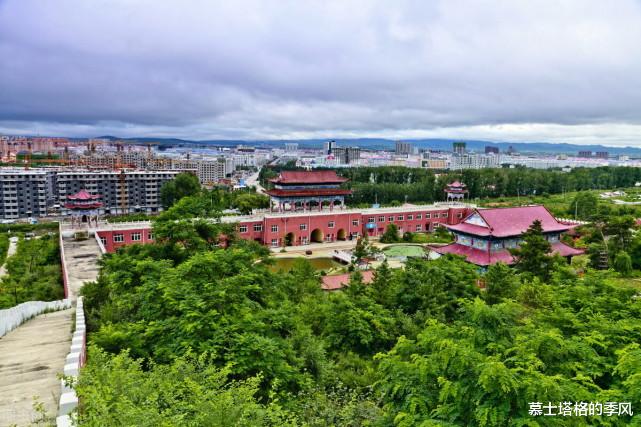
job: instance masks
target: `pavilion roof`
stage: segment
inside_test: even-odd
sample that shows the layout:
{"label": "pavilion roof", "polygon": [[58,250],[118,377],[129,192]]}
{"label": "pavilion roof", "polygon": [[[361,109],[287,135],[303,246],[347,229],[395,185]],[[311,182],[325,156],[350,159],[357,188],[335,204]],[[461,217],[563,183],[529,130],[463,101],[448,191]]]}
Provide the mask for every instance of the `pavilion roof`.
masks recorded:
{"label": "pavilion roof", "polygon": [[86,190],[83,189],[78,192],[74,194],[70,195],[67,196],[67,200],[95,200],[101,198],[101,195],[97,194],[93,195],[86,191]]}
{"label": "pavilion roof", "polygon": [[276,197],[308,197],[319,196],[348,195],[353,194],[351,190],[335,188],[314,188],[310,189],[297,189],[293,190],[277,189],[266,190],[265,193],[271,196]]}
{"label": "pavilion roof", "polygon": [[278,177],[268,181],[281,184],[319,184],[342,183],[348,181],[348,179],[338,176],[335,171],[282,171]]}
{"label": "pavilion roof", "polygon": [[[439,254],[446,254],[448,253],[465,257],[468,262],[481,266],[486,266],[500,262],[510,265],[516,262],[516,259],[512,256],[508,250],[492,251],[483,250],[455,243],[444,246],[437,247],[435,246],[430,248]],[[552,253],[558,254],[562,256],[573,256],[583,254],[582,250],[573,248],[561,242],[551,243]]]}
{"label": "pavilion roof", "polygon": [[[330,291],[338,290],[348,285],[350,280],[350,276],[349,272],[344,274],[323,276],[322,279],[321,289]],[[362,280],[364,284],[370,284],[373,280],[374,274],[374,270],[366,270],[361,272],[362,276]]]}
{"label": "pavilion roof", "polygon": [[[553,232],[561,232],[569,230],[570,226],[559,222],[544,206],[536,205],[534,206],[511,207],[505,208],[477,209],[469,216],[459,224],[448,226],[450,230],[481,236],[505,237],[518,236],[524,233],[532,224],[536,220],[541,221],[542,228],[544,233]],[[469,222],[469,219],[478,214],[483,221],[474,223]]]}

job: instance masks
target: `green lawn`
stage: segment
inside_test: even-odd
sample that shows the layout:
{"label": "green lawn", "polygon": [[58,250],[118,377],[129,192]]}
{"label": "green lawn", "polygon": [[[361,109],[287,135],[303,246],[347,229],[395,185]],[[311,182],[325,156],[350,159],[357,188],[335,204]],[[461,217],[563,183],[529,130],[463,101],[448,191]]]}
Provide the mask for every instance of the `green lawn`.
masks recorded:
{"label": "green lawn", "polygon": [[426,253],[422,246],[405,244],[402,244],[395,245],[389,246],[383,249],[383,253],[387,256],[392,257],[422,257],[426,255]]}

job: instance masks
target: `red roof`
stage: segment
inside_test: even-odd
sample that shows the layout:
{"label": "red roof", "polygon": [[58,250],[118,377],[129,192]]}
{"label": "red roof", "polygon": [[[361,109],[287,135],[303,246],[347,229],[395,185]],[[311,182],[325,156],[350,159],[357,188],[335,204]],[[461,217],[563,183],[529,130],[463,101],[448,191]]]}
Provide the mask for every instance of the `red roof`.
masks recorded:
{"label": "red roof", "polygon": [[[543,232],[561,232],[566,231],[572,227],[563,224],[556,220],[548,210],[543,206],[524,206],[522,207],[496,208],[488,209],[477,209],[462,222],[456,225],[448,226],[449,229],[474,235],[485,236],[503,237],[516,236],[523,234],[532,224],[536,220],[541,221]],[[487,225],[486,227],[465,222],[477,212]]]}
{"label": "red roof", "polygon": [[285,197],[289,196],[300,197],[309,196],[348,195],[352,194],[352,190],[342,189],[331,189],[323,188],[321,189],[297,189],[293,190],[277,189],[267,190],[264,192],[271,196],[278,197]]}
{"label": "red roof", "polygon": [[466,187],[466,185],[462,183],[457,180],[458,181],[451,182],[453,183],[447,184],[447,185],[451,187]]}
{"label": "red roof", "polygon": [[72,195],[68,195],[67,198],[69,200],[93,200],[101,198],[101,195],[93,195],[86,191],[86,190],[82,189],[77,193]]}
{"label": "red roof", "polygon": [[[464,256],[468,262],[481,266],[486,266],[500,262],[508,264],[513,264],[515,260],[508,250],[502,250],[488,253],[488,250],[482,250],[463,245],[456,243],[444,246],[436,247],[430,247],[436,252],[442,254],[450,253],[456,255]],[[583,254],[584,251],[573,248],[561,242],[551,243],[552,252],[564,256],[573,256]]]}
{"label": "red roof", "polygon": [[70,209],[92,209],[99,208],[103,206],[103,202],[90,202],[88,203],[66,203],[64,204],[65,208]]}
{"label": "red roof", "polygon": [[[321,286],[323,290],[336,290],[340,289],[349,284],[350,278],[350,273],[345,274],[324,276],[322,278],[322,282]],[[361,272],[364,284],[370,284],[373,280],[374,274],[374,270],[366,270]]]}
{"label": "red roof", "polygon": [[282,171],[278,177],[268,181],[281,184],[318,184],[341,183],[348,181],[348,179],[337,176],[335,171]]}

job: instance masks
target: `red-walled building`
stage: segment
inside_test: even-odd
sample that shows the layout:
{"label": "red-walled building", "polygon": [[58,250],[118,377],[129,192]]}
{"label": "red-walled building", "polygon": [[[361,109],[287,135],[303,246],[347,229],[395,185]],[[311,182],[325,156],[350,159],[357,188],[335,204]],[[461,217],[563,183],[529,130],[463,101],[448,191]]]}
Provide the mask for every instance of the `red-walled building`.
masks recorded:
{"label": "red-walled building", "polygon": [[536,219],[541,222],[542,232],[550,244],[552,252],[568,258],[582,254],[582,250],[573,248],[560,241],[562,233],[569,231],[573,226],[559,222],[544,206],[522,206],[516,207],[485,209],[477,209],[460,222],[446,227],[455,234],[455,242],[446,246],[432,247],[437,252],[443,254],[449,253],[464,256],[468,262],[484,267],[500,262],[512,264],[516,261],[510,253],[510,249],[517,248],[522,240],[522,236]]}
{"label": "red-walled building", "polygon": [[[428,232],[441,225],[456,225],[472,211],[471,206],[460,204],[435,204],[433,205],[406,205],[398,207],[362,209],[347,209],[343,210],[270,213],[252,216],[222,217],[222,221],[229,223],[238,223],[238,235],[243,239],[254,240],[268,246],[277,247],[285,245],[295,246],[315,243],[354,239],[364,234],[373,237],[383,234],[389,224],[395,224],[401,232]],[[98,234],[108,252],[112,252],[119,247],[130,244],[153,242],[153,236],[150,223],[119,224],[115,223],[98,229]]]}

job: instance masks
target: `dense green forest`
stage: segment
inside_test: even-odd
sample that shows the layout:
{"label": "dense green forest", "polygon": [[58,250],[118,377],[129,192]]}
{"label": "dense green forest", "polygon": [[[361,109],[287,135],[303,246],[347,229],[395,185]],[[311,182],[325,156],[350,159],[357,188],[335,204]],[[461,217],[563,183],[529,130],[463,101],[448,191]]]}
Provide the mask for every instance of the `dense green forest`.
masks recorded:
{"label": "dense green forest", "polygon": [[[217,206],[202,195],[184,197],[154,222],[157,244],[127,247],[103,258],[100,279],[83,287],[90,342],[89,362],[79,379],[78,392],[82,403],[79,419],[81,425],[254,426],[515,426],[641,425],[640,416],[538,416],[529,414],[529,402],[631,402],[633,409],[641,407],[641,304],[638,282],[612,270],[598,271],[547,256],[535,226],[530,233],[526,253],[541,262],[520,262],[513,269],[499,263],[483,274],[460,258],[447,256],[434,261],[409,260],[404,269],[391,270],[383,263],[371,284],[364,286],[357,271],[346,290],[328,293],[320,290],[320,275],[302,258],[289,273],[271,271],[269,251],[255,243],[236,239],[231,226],[186,218],[214,214]],[[618,228],[601,233],[595,227],[589,239],[622,231]]]}
{"label": "dense green forest", "polygon": [[[338,174],[351,180],[345,185],[355,192],[346,202],[355,206],[377,202],[383,204],[397,204],[405,201],[430,203],[445,200],[444,191],[446,184],[458,179],[466,184],[472,199],[481,198],[555,194],[594,189],[611,189],[635,186],[635,182],[641,182],[641,168],[623,167],[576,168],[571,171],[533,169],[524,167],[469,170],[459,172],[435,171],[418,168],[389,166],[385,167],[336,168]],[[276,176],[280,170],[289,170],[295,168],[293,164],[261,168],[260,178],[263,186],[268,185],[267,179]]]}
{"label": "dense green forest", "polygon": [[6,274],[0,281],[0,308],[8,308],[27,301],[50,301],[64,298],[64,289],[62,284],[58,235],[54,235],[43,235],[39,238],[21,239],[18,243],[17,252],[6,260]]}

